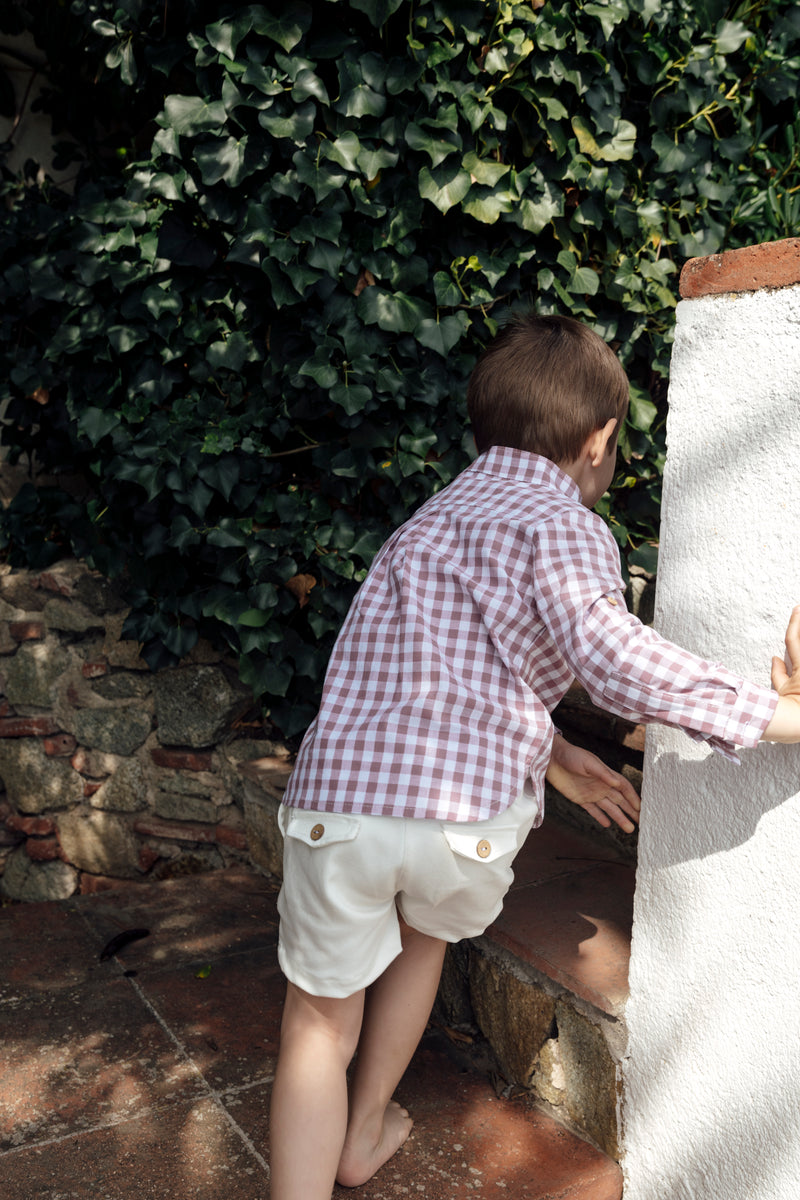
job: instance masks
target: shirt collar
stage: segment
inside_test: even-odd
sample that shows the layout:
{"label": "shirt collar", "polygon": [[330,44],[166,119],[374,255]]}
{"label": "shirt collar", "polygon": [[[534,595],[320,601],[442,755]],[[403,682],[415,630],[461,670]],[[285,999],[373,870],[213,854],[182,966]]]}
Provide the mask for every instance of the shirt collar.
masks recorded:
{"label": "shirt collar", "polygon": [[576,482],[551,460],[534,453],[506,446],[494,446],[479,456],[472,465],[471,469],[495,476],[515,479],[533,486],[543,486],[557,489],[573,500],[581,501],[580,490]]}

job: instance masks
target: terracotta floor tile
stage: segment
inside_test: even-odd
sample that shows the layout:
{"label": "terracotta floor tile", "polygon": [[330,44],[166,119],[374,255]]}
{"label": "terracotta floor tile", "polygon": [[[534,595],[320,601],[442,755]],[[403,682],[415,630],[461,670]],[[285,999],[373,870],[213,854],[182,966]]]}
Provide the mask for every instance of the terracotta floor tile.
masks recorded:
{"label": "terracotta floor tile", "polygon": [[[49,906],[16,906],[2,913],[0,947],[7,980],[18,980],[0,1007],[0,1136],[0,1195],[11,1200],[266,1200],[269,1100],[284,989],[275,954],[275,894],[259,876],[245,872],[224,872],[155,886],[150,892],[107,893]],[[336,1200],[390,1200],[411,1195],[436,1200],[620,1200],[622,1175],[615,1164],[522,1101],[499,1100],[486,1077],[456,1061],[442,1035],[429,1033],[397,1092],[417,1120],[410,1142],[363,1189],[337,1190]],[[495,938],[520,939],[523,956],[548,953],[562,970],[608,985],[585,968],[593,961],[587,932],[606,938],[625,921],[612,894],[626,880],[603,875],[622,868],[582,866],[563,875],[559,868],[542,882],[521,882],[509,898],[511,924],[493,931]],[[149,927],[151,936],[128,946],[118,959],[98,963],[99,949],[112,934],[136,926]]]}
{"label": "terracotta floor tile", "polygon": [[142,990],[210,1086],[216,1090],[251,1084],[258,1080],[272,1077],[278,1048],[285,982],[277,965],[274,947],[239,955],[229,955],[216,960],[205,978],[198,978],[193,967],[185,967],[141,979]]}
{"label": "terracotta floor tile", "polygon": [[5,1155],[2,1161],[2,1200],[205,1200],[267,1200],[268,1176],[265,1164],[218,1105],[204,1097],[142,1114],[134,1119],[71,1138]]}
{"label": "terracotta floor tile", "polygon": [[[600,1200],[620,1200],[622,1192],[621,1172],[615,1163],[524,1102],[499,1099],[484,1076],[465,1070],[447,1056],[436,1034],[425,1040],[395,1094],[416,1119],[409,1142],[365,1185],[353,1189],[335,1188],[333,1200],[394,1200],[402,1196],[417,1196],[424,1200]],[[222,1101],[255,1147],[268,1157],[269,1085],[223,1094]]]}
{"label": "terracotta floor tile", "polygon": [[239,869],[168,881],[146,890],[129,890],[81,898],[77,904],[96,936],[98,949],[123,929],[149,928],[149,936],[126,947],[118,956],[120,963],[137,970],[171,968],[184,963],[213,961],[220,955],[277,944],[276,888],[265,879]]}
{"label": "terracotta floor tile", "polygon": [[404,1195],[418,1195],[429,1200],[549,1200],[553,1197],[575,1200],[620,1200],[621,1176],[618,1166],[523,1101],[498,1100],[489,1082],[481,1076],[458,1068],[434,1042],[423,1043],[396,1094],[416,1119],[408,1144],[364,1188],[336,1190],[336,1200],[391,1200]]}
{"label": "terracotta floor tile", "polygon": [[81,915],[70,907],[49,903],[16,904],[0,910],[0,1003],[19,999],[24,996],[73,987],[87,981],[96,969],[98,959],[93,940]]}
{"label": "terracotta floor tile", "polygon": [[0,1007],[0,1149],[58,1137],[129,1117],[155,1105],[202,1091],[202,1081],[128,981],[118,979],[101,986],[43,995],[19,1005],[7,1004]]}
{"label": "terracotta floor tile", "polygon": [[503,911],[487,932],[488,937],[604,1011],[616,1016],[620,1014],[628,993],[628,974],[635,874],[631,868],[616,865],[597,867],[538,885],[519,886],[507,896]]}

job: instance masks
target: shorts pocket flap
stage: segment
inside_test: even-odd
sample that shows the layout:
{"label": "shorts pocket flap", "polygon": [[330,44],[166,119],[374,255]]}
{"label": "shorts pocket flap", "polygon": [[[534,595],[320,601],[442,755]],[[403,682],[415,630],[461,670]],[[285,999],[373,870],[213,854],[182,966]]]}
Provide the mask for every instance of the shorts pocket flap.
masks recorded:
{"label": "shorts pocket flap", "polygon": [[283,819],[280,823],[285,836],[300,840],[310,846],[320,846],[354,840],[359,832],[359,821],[357,817],[344,814],[286,808],[282,810]]}
{"label": "shorts pocket flap", "polygon": [[446,839],[452,851],[460,856],[479,861],[491,862],[499,858],[516,852],[518,847],[518,838],[517,831],[513,829],[496,829],[488,831],[486,835],[480,831],[471,831],[467,828],[458,831],[450,825],[443,830]]}

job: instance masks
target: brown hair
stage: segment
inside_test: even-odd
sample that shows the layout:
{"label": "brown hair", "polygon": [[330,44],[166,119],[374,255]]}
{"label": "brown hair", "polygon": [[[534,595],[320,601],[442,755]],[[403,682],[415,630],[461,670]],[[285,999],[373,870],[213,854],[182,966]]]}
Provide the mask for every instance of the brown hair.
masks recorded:
{"label": "brown hair", "polygon": [[529,315],[514,317],[481,355],[470,378],[467,394],[468,410],[479,453],[496,445],[513,447],[537,453],[559,464],[576,460],[587,438],[613,417],[621,424],[629,402],[629,386],[625,371],[610,347],[591,328],[569,317]]}

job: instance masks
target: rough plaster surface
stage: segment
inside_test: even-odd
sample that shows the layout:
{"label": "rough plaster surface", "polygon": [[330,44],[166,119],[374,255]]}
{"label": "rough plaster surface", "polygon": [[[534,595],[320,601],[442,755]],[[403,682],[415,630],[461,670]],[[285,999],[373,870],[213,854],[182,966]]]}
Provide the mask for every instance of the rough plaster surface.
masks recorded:
{"label": "rough plaster surface", "polygon": [[[739,768],[675,731],[655,727],[648,731],[628,1010],[629,1042],[625,1070],[625,1200],[787,1200],[800,1194],[800,747],[765,745],[743,753]],[[800,286],[780,290],[701,298],[680,303],[671,376],[662,537],[655,624],[666,636],[767,686],[771,656],[783,653],[782,638],[790,611],[800,593]]]}

